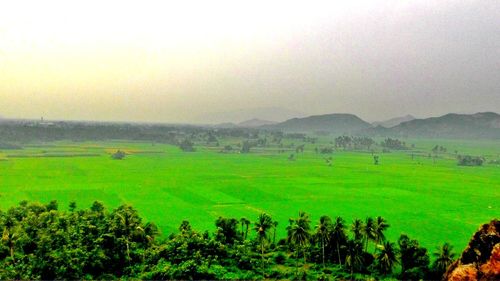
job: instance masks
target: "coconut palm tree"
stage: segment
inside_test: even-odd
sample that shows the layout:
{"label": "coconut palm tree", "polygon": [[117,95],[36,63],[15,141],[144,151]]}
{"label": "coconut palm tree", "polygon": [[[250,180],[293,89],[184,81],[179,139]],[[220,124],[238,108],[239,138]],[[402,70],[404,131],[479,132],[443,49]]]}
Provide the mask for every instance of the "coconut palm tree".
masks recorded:
{"label": "coconut palm tree", "polygon": [[[379,216],[377,217],[376,218],[374,224],[374,239],[377,245],[378,244],[379,244],[385,240],[385,237],[384,232],[389,226],[389,225],[385,219],[383,217]],[[375,247],[376,249],[376,244]]]}
{"label": "coconut palm tree", "polygon": [[247,218],[243,217],[240,219],[241,227],[241,236],[243,241],[246,240],[248,232],[250,222]]}
{"label": "coconut palm tree", "polygon": [[278,224],[279,224],[278,221],[273,221],[273,244],[276,244],[276,232]]}
{"label": "coconut palm tree", "polygon": [[257,239],[260,245],[261,251],[262,265],[262,275],[263,279],[265,278],[264,273],[264,251],[265,243],[266,245],[269,241],[269,232],[270,230],[273,226],[273,222],[271,216],[266,213],[261,213],[255,223],[254,230],[255,230],[257,235]]}
{"label": "coconut palm tree", "polygon": [[311,236],[310,232],[311,230],[310,223],[310,219],[308,215],[304,212],[300,211],[298,218],[294,219],[290,219],[290,224],[287,228],[288,235],[287,240],[288,242],[296,247],[297,259],[298,257],[298,253],[301,248],[303,250],[304,260],[304,265],[306,262],[306,246],[309,244]]}
{"label": "coconut palm tree", "polygon": [[397,251],[394,243],[386,241],[381,245],[376,246],[379,250],[379,251],[376,257],[377,263],[378,268],[380,272],[384,274],[391,273],[394,266],[398,261],[397,260]]}
{"label": "coconut palm tree", "polygon": [[13,226],[11,227],[7,227],[6,225],[3,232],[1,241],[9,248],[10,257],[11,257],[13,263],[15,263],[14,250],[15,245],[19,237],[19,236],[17,232]]}
{"label": "coconut palm tree", "polygon": [[354,240],[359,241],[361,241],[363,237],[364,225],[361,219],[355,219],[351,227],[351,230],[354,236]]}
{"label": "coconut palm tree", "polygon": [[332,229],[332,222],[330,217],[326,216],[322,216],[320,219],[319,223],[316,227],[316,231],[315,235],[317,239],[321,242],[323,267],[325,267],[325,244],[329,242],[330,234],[330,233]]}
{"label": "coconut palm tree", "polygon": [[445,272],[448,267],[451,263],[453,263],[455,257],[455,253],[453,251],[453,247],[448,243],[444,243],[441,247],[437,247],[435,252],[433,254],[435,258],[436,258],[434,262],[433,267],[436,271],[440,273]]}
{"label": "coconut palm tree", "polygon": [[340,254],[340,250],[342,245],[346,243],[347,237],[345,230],[345,222],[341,217],[337,217],[333,226],[333,228],[331,234],[331,241],[335,242],[336,248],[338,261],[341,266],[342,262]]}
{"label": "coconut palm tree", "polygon": [[368,243],[370,240],[374,241],[375,239],[375,222],[373,218],[371,217],[367,217],[363,228],[363,233],[365,241],[365,252],[367,252],[368,244]]}
{"label": "coconut palm tree", "polygon": [[363,246],[362,241],[353,239],[355,240],[348,240],[345,247],[346,249],[346,257],[345,264],[349,269],[350,271],[351,281],[353,276],[354,270],[360,270],[363,264]]}

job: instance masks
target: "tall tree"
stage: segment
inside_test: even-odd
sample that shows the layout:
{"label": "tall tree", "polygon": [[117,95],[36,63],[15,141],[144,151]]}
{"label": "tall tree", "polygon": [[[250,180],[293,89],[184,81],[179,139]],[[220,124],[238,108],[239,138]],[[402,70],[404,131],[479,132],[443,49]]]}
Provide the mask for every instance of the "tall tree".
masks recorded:
{"label": "tall tree", "polygon": [[330,217],[326,216],[322,216],[319,221],[319,222],[316,226],[316,230],[315,237],[320,241],[322,250],[322,259],[323,267],[325,267],[325,244],[329,242],[330,237],[330,233],[332,229],[332,222]]}
{"label": "tall tree", "polygon": [[340,265],[342,265],[341,254],[340,256],[341,247],[346,243],[347,239],[347,237],[345,229],[345,222],[341,217],[337,217],[334,223],[333,228],[331,234],[331,240],[334,244],[335,243],[338,261]]}
{"label": "tall tree", "polygon": [[450,264],[453,263],[455,257],[455,253],[453,252],[453,248],[449,243],[445,243],[441,246],[436,248],[436,250],[433,254],[435,258],[435,260],[433,264],[433,269],[436,273],[440,273],[440,274],[444,273]]}
{"label": "tall tree", "polygon": [[[241,236],[243,241],[246,240],[247,237],[248,227],[250,223],[250,222],[247,218],[243,217],[240,219],[241,227]],[[245,230],[245,225],[246,227],[246,233]]]}
{"label": "tall tree", "polygon": [[298,253],[301,248],[303,252],[304,261],[304,265],[306,262],[306,247],[309,245],[311,236],[310,217],[304,212],[300,211],[298,217],[294,219],[290,219],[290,224],[287,228],[287,234],[288,232],[287,241],[296,248],[297,258],[298,260]]}
{"label": "tall tree", "polygon": [[364,225],[362,220],[360,219],[356,219],[353,222],[352,226],[351,224],[351,230],[354,236],[354,240],[359,241],[363,240]]}
{"label": "tall tree", "polygon": [[368,244],[369,241],[374,241],[375,237],[375,222],[373,218],[371,217],[367,217],[364,224],[363,231],[365,246],[365,252],[367,252]]}
{"label": "tall tree", "polygon": [[269,241],[269,232],[270,230],[273,226],[273,222],[271,216],[266,213],[261,213],[255,223],[254,230],[256,231],[257,237],[257,241],[259,242],[261,251],[261,258],[262,276],[263,280],[265,278],[264,265],[264,253],[265,245],[270,242]]}
{"label": "tall tree", "polygon": [[373,230],[374,238],[376,244],[380,244],[381,242],[385,241],[385,238],[384,231],[388,229],[389,228],[389,224],[387,222],[383,217],[379,216],[377,216],[374,223],[374,232]]}
{"label": "tall tree", "polygon": [[419,246],[418,240],[411,239],[405,234],[401,234],[401,235],[398,241],[400,255],[401,271],[401,279],[406,280],[419,280],[424,278],[428,268],[429,264],[429,256],[426,249]]}
{"label": "tall tree", "polygon": [[376,247],[380,250],[379,251],[376,257],[377,262],[377,266],[380,272],[384,274],[387,274],[392,272],[394,265],[398,262],[397,259],[397,251],[394,243],[392,243],[387,241],[382,244],[383,245],[379,245]]}
{"label": "tall tree", "polygon": [[363,265],[363,246],[361,241],[359,240],[348,240],[346,246],[345,245],[346,251],[346,256],[345,265],[349,268],[351,279],[352,281],[354,271],[357,270],[355,271],[361,270],[361,269]]}
{"label": "tall tree", "polygon": [[273,221],[273,242],[271,243],[276,244],[276,234],[278,223],[279,225],[278,221]]}

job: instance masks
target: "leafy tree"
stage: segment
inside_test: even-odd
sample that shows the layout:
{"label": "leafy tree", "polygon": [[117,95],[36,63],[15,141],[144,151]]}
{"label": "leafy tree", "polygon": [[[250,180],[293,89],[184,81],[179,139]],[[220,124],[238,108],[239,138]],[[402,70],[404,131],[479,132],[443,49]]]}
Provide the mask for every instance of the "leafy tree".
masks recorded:
{"label": "leafy tree", "polygon": [[236,240],[240,240],[241,238],[238,234],[237,228],[238,224],[238,220],[237,220],[233,218],[226,218],[220,217],[216,220],[215,224],[218,229],[218,237],[226,244],[233,244]]}
{"label": "leafy tree", "polygon": [[426,248],[420,247],[417,240],[410,239],[407,235],[403,234],[399,238],[398,242],[400,254],[401,272],[401,279],[406,280],[420,280],[424,278],[427,272],[426,272],[429,265],[429,256]]}

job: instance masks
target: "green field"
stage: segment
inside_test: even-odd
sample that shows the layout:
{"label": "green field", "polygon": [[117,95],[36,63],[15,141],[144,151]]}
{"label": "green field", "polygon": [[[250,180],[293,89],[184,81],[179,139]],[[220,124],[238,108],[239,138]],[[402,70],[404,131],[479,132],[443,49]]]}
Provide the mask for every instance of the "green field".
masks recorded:
{"label": "green field", "polygon": [[[387,237],[395,241],[401,232],[405,232],[432,250],[440,243],[450,241],[459,252],[480,224],[500,216],[500,165],[485,165],[481,167],[458,167],[453,153],[443,154],[435,161],[425,156],[435,144],[443,145],[451,152],[457,150],[461,153],[486,156],[490,159],[500,159],[500,143],[493,141],[468,141],[421,140],[411,142],[417,145],[414,160],[409,151],[402,152],[380,153],[380,165],[375,165],[369,152],[333,152],[333,167],[325,164],[325,155],[313,153],[313,145],[306,145],[306,152],[298,155],[296,161],[287,160],[289,153],[278,153],[270,149],[258,149],[249,154],[219,154],[220,148],[198,146],[195,153],[182,152],[174,146],[146,143],[120,142],[59,142],[27,146],[21,150],[5,150],[0,152],[0,209],[5,210],[23,200],[47,202],[56,198],[61,208],[67,208],[70,201],[76,201],[79,207],[87,207],[95,200],[103,201],[109,208],[125,203],[133,205],[148,220],[155,222],[165,235],[175,230],[183,219],[188,219],[196,229],[214,231],[214,219],[220,216],[255,219],[260,212],[268,212],[281,223],[277,228],[281,236],[285,236],[286,221],[300,210],[307,211],[315,221],[322,215],[341,216],[350,223],[354,218],[381,215],[391,223]],[[130,154],[123,160],[112,160],[108,154],[120,148]]]}

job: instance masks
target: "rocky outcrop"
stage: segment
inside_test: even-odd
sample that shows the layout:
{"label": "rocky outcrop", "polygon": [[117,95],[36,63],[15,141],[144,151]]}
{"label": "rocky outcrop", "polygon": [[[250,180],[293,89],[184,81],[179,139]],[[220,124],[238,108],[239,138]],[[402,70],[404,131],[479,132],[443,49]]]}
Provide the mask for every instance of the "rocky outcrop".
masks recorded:
{"label": "rocky outcrop", "polygon": [[451,281],[474,280],[487,281],[500,280],[500,221],[495,219],[488,224],[482,225],[472,238],[467,247],[462,254],[459,260],[455,261],[448,269],[444,276],[443,280]]}

